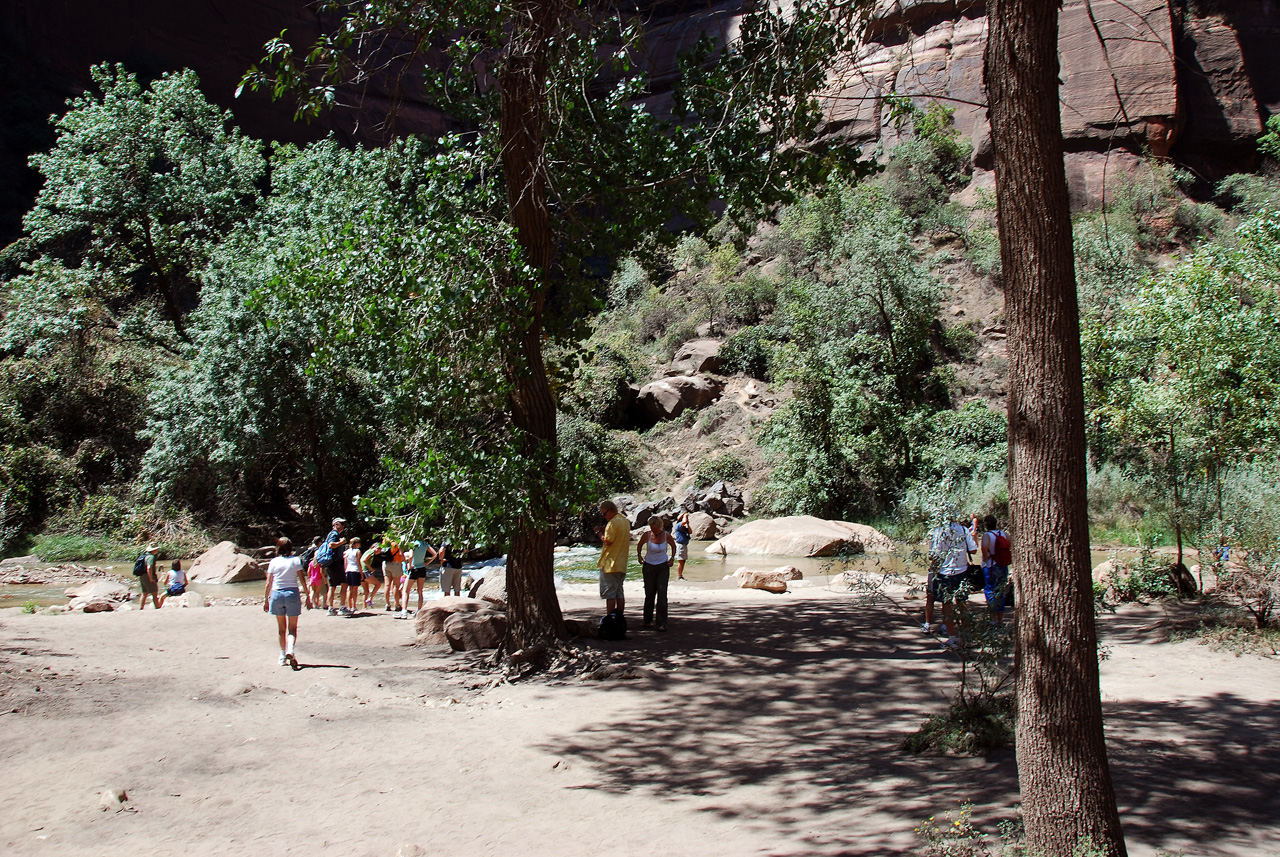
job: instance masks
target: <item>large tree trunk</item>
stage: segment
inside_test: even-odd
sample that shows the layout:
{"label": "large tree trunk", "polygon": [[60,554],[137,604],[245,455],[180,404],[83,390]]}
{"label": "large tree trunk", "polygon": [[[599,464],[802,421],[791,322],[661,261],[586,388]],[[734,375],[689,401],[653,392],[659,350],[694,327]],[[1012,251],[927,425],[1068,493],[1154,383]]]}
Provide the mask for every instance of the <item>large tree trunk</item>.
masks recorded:
{"label": "large tree trunk", "polygon": [[527,326],[513,346],[507,364],[513,378],[512,409],[513,424],[521,432],[525,455],[540,462],[542,479],[532,479],[526,487],[531,494],[528,514],[514,521],[507,575],[509,621],[507,645],[510,652],[566,636],[554,583],[554,519],[550,491],[556,472],[556,411],[542,355],[542,317],[553,252],[544,156],[546,85],[550,40],[560,26],[561,0],[532,0],[517,7],[511,40],[500,74],[500,140],[510,216],[527,263],[535,270],[538,279],[523,283],[528,299]]}
{"label": "large tree trunk", "polygon": [[1082,367],[1071,230],[1060,124],[1057,42],[1058,3],[1047,0],[993,0],[988,6],[989,36],[984,64],[996,165],[997,199],[1009,338],[1009,437],[1010,505],[1020,610],[1015,647],[1018,704],[1017,759],[1029,850],[1053,857],[1067,857],[1086,837],[1115,856],[1126,854],[1104,742],[1089,558]]}

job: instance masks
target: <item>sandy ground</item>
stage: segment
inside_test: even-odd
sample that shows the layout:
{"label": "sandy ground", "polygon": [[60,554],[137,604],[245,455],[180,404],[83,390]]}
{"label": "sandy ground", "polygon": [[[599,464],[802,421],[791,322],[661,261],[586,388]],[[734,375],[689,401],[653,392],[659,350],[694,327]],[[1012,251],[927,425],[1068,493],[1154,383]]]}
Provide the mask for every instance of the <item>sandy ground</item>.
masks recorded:
{"label": "sandy ground", "polygon": [[[896,746],[947,698],[956,665],[892,604],[858,605],[851,596],[811,585],[788,595],[675,587],[669,633],[633,632],[630,642],[589,644],[659,675],[639,680],[533,682],[490,687],[473,656],[411,646],[411,624],[380,613],[349,620],[305,613],[300,627],[300,672],[277,667],[273,622],[258,609],[245,607],[47,616],[0,610],[0,852],[15,855],[257,854],[312,855],[777,855],[906,854],[917,850],[914,826],[969,799],[984,827],[1008,816],[1019,798],[1011,752],[971,759],[908,756]],[[1179,848],[1189,855],[1280,855],[1280,662],[1214,652],[1190,642],[1171,644],[1159,608],[1140,608],[1102,620],[1111,657],[1104,664],[1103,688],[1115,778],[1132,855]],[[600,602],[581,591],[561,597],[569,615],[597,615]],[[130,811],[102,812],[98,793],[113,786],[128,790]]]}

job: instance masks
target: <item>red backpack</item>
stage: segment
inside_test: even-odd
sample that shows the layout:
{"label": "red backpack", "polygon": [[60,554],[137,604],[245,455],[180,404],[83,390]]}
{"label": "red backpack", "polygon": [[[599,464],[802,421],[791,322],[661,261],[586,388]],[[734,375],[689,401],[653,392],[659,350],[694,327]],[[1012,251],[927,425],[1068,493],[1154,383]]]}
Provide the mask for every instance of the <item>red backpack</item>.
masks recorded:
{"label": "red backpack", "polygon": [[1001,530],[995,530],[993,533],[994,544],[993,555],[994,562],[998,565],[1003,566],[1009,566],[1012,561],[1011,543],[1007,535]]}

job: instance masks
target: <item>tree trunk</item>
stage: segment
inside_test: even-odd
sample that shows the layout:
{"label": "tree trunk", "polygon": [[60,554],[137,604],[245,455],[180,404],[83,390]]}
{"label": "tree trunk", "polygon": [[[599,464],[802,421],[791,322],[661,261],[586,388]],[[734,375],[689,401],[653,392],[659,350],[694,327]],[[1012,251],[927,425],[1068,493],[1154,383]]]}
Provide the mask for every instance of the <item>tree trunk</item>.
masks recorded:
{"label": "tree trunk", "polygon": [[515,651],[566,636],[554,581],[554,511],[550,501],[556,466],[556,412],[542,353],[542,317],[553,252],[544,155],[546,83],[550,42],[560,25],[561,0],[532,0],[517,6],[511,41],[499,75],[500,99],[500,140],[510,216],[526,262],[535,270],[537,279],[523,283],[527,301],[527,325],[511,348],[507,367],[514,381],[511,402],[513,423],[522,436],[523,455],[538,462],[542,472],[526,486],[531,496],[527,515],[514,521],[508,560],[508,651]]}
{"label": "tree trunk", "polygon": [[1029,851],[1056,857],[1068,857],[1085,838],[1118,857],[1126,854],[1104,742],[1089,558],[1082,367],[1070,221],[1058,102],[1057,3],[1050,0],[992,0],[988,7],[989,36],[985,59],[985,77],[996,162],[997,200],[1009,339],[1009,444],[1010,506],[1020,610],[1015,648],[1018,705],[1017,758]]}

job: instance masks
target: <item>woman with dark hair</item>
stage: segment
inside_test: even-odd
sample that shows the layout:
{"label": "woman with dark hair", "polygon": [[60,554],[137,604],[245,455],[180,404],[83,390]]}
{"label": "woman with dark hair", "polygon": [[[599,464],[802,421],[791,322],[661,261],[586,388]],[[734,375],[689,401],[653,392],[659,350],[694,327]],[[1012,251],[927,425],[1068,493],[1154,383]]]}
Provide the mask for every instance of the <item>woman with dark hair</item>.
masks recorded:
{"label": "woman with dark hair", "polygon": [[278,664],[291,666],[295,671],[299,668],[294,652],[296,640],[298,618],[303,607],[299,589],[304,585],[301,580],[301,562],[293,553],[293,547],[290,539],[282,537],[276,540],[277,555],[269,564],[266,574],[266,591],[264,599],[264,612],[269,612],[277,618],[280,653]]}

